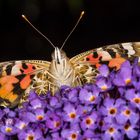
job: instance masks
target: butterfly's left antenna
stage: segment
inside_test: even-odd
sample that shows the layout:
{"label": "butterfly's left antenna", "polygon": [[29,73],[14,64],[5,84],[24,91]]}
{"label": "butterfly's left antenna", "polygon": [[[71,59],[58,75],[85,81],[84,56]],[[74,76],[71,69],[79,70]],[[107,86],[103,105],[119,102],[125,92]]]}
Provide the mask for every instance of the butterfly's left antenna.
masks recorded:
{"label": "butterfly's left antenna", "polygon": [[25,15],[22,15],[22,18],[34,29],[42,36],[51,44],[53,48],[56,48],[54,44],[51,42],[49,38],[48,38],[37,29],[26,17]]}

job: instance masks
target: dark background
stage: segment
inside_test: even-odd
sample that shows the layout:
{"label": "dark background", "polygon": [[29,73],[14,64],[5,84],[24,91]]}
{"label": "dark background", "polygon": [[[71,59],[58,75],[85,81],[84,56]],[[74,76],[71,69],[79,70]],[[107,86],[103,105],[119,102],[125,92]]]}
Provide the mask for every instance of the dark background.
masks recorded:
{"label": "dark background", "polygon": [[49,43],[27,24],[21,17],[22,14],[25,14],[36,27],[54,43],[55,45],[60,47],[79,17],[81,11],[84,10],[85,14],[83,18],[78,26],[65,45],[64,50],[69,57],[75,56],[77,54],[87,50],[95,48],[100,46],[123,42],[136,41],[140,41],[140,6],[138,2],[134,0],[0,0],[0,61],[12,60],[29,59],[41,59],[51,61],[51,54],[54,49],[50,45]]}

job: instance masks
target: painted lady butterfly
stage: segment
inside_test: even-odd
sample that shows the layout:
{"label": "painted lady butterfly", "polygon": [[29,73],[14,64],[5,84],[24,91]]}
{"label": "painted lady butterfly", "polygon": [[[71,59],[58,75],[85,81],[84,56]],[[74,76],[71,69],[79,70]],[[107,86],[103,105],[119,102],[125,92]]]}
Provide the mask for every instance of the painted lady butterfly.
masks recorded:
{"label": "painted lady butterfly", "polygon": [[[103,64],[107,65],[111,68],[116,68],[117,71],[123,62],[127,60],[133,61],[135,57],[140,56],[140,42],[128,43],[122,43],[113,45],[105,46],[95,49],[87,51],[77,55],[69,60],[66,55],[62,50],[62,47],[60,49],[52,44],[47,38],[48,41],[53,45],[55,49],[52,55],[52,60],[51,62],[39,60],[30,60],[12,61],[4,62],[0,63],[0,106],[14,107],[21,102],[23,98],[27,96],[29,90],[34,89],[39,94],[45,93],[49,90],[54,94],[56,90],[58,90],[61,85],[75,86],[90,82],[94,82],[94,78],[98,72],[98,67]],[[70,33],[66,39],[62,46],[64,45],[66,41],[77,25],[81,17],[81,15],[76,25]],[[36,29],[29,21],[28,22]]]}

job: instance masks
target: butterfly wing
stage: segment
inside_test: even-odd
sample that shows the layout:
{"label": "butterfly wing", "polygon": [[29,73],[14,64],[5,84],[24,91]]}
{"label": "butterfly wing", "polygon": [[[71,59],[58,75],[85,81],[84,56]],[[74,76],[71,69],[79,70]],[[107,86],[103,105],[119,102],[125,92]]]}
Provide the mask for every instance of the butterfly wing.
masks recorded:
{"label": "butterfly wing", "polygon": [[103,64],[109,65],[107,66],[112,69],[114,68],[117,70],[120,68],[121,64],[127,60],[133,61],[135,57],[139,57],[140,55],[140,42],[131,42],[129,43],[122,43],[118,44],[110,45],[105,46],[82,53],[70,59],[70,61],[74,66],[76,72],[78,72],[77,74],[80,78],[82,82],[82,83],[93,82],[94,80],[94,76],[95,78],[98,73],[98,68]]}
{"label": "butterfly wing", "polygon": [[48,71],[50,63],[50,62],[38,60],[24,60],[20,61],[14,61],[4,62],[0,63],[0,105],[5,106],[13,107],[17,105],[20,101],[20,100],[23,96],[26,90],[31,86],[33,82],[33,78],[40,72]]}

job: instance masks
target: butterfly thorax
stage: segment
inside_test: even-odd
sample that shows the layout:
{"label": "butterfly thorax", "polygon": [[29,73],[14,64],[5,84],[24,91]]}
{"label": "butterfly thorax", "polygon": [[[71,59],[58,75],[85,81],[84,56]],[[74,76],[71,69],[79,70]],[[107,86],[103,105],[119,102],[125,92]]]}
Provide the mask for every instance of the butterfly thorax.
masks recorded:
{"label": "butterfly thorax", "polygon": [[59,87],[63,85],[67,85],[72,86],[73,82],[75,76],[73,67],[71,63],[70,63],[68,58],[65,53],[66,52],[64,52],[61,50],[57,48],[56,48],[53,54],[52,55],[52,59],[51,64],[49,69],[49,73],[52,75],[50,81],[51,79],[51,82],[55,84],[58,88]]}

